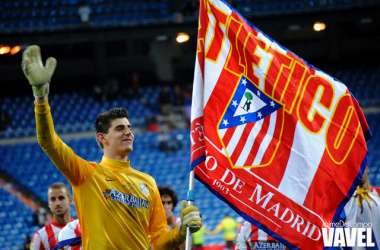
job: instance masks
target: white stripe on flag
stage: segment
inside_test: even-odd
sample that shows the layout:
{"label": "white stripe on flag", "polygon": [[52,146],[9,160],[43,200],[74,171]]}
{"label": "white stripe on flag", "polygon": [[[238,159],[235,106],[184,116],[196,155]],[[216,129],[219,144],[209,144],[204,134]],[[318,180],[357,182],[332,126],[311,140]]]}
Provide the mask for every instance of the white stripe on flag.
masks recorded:
{"label": "white stripe on flag", "polygon": [[199,117],[203,116],[203,87],[204,89],[203,82],[202,71],[201,71],[198,59],[198,57],[196,57],[195,69],[194,74],[194,78],[193,91],[192,100],[191,117],[191,121],[198,118]]}
{"label": "white stripe on flag", "polygon": [[[319,134],[312,134],[308,131],[298,122],[296,127],[293,146],[283,178],[278,188],[279,191],[297,203],[302,205],[304,202],[321,160],[325,151],[325,134],[328,123],[327,121]],[[332,106],[335,107],[339,97],[346,92],[346,87],[340,83],[340,85],[329,76],[318,70],[314,73],[333,83],[334,81],[334,90],[335,94]],[[329,110],[322,108],[316,101],[311,110],[316,110],[324,117],[331,117],[334,109]]]}
{"label": "white stripe on flag", "polygon": [[241,137],[242,133],[243,133],[246,126],[246,124],[242,125],[237,126],[232,137],[231,138],[228,145],[224,145],[226,146],[226,150],[229,156],[231,157]]}
{"label": "white stripe on flag", "polygon": [[[253,66],[254,73],[259,79],[259,87],[262,91],[264,88],[264,80],[266,76],[267,71],[271,62],[273,58],[273,55],[265,51],[258,46],[254,53],[259,56],[261,57],[259,67]],[[259,32],[257,37],[265,42],[269,45],[271,44],[270,40],[264,36],[261,32]]]}
{"label": "white stripe on flag", "polygon": [[[206,105],[219,79],[221,73],[224,68],[225,63],[229,53],[230,48],[230,44],[229,39],[225,36],[226,28],[222,26],[220,27],[224,34],[224,38],[223,43],[222,50],[219,56],[217,63],[215,63],[209,60],[205,60],[205,66],[204,64],[205,70],[205,81],[207,84],[204,93],[204,104]],[[216,19],[210,14],[210,25],[205,44],[205,50],[208,48],[210,41],[209,37],[212,37],[214,33],[214,23],[211,23],[211,21]]]}
{"label": "white stripe on flag", "polygon": [[277,112],[275,112],[271,114],[269,127],[267,133],[264,138],[260,146],[256,156],[252,164],[252,166],[260,165],[262,159],[273,137],[274,132],[276,124]]}
{"label": "white stripe on flag", "polygon": [[[278,188],[280,192],[299,204],[303,204],[316,171],[317,171],[319,164],[325,150],[324,146],[317,141],[321,140],[320,136],[324,137],[324,133],[320,133],[319,135],[311,135],[298,121],[296,128],[292,148],[286,169],[281,182]],[[312,157],[308,156],[312,153]]]}
{"label": "white stripe on flag", "polygon": [[261,121],[256,122],[249,135],[242,151],[235,165],[236,166],[244,166],[245,163],[248,157],[253,145],[256,138],[256,137],[260,131],[261,130],[264,119],[260,120]]}
{"label": "white stripe on flag", "polygon": [[230,8],[224,3],[221,1],[212,1],[213,4],[215,4],[213,5],[229,15],[230,16],[232,12]]}
{"label": "white stripe on flag", "polygon": [[218,131],[221,139],[223,139],[224,136],[227,130],[228,129],[221,129]]}
{"label": "white stripe on flag", "polygon": [[272,43],[274,44],[275,42],[271,42],[271,40],[269,39],[264,35],[260,32],[258,32],[257,38],[265,42],[267,45],[272,46]]}
{"label": "white stripe on flag", "polygon": [[287,55],[287,50],[286,50],[281,47],[274,41],[273,41],[270,46],[271,47],[277,51],[283,54],[283,55]]}
{"label": "white stripe on flag", "polygon": [[208,13],[209,22],[209,26],[207,30],[207,32],[205,36],[204,46],[205,52],[205,57],[211,41],[214,36],[213,35],[215,32],[215,17],[210,13]]}

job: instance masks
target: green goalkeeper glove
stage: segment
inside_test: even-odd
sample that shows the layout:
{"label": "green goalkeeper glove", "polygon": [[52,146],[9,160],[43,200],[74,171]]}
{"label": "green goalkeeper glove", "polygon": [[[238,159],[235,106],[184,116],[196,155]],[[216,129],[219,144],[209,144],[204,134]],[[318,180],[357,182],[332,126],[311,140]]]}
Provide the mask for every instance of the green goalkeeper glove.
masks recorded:
{"label": "green goalkeeper glove", "polygon": [[53,74],[57,63],[56,59],[52,57],[48,58],[46,62],[45,68],[42,63],[41,55],[39,46],[35,45],[32,45],[27,47],[27,49],[23,53],[21,66],[24,73],[29,82],[32,86],[34,97],[43,97],[49,93],[49,83],[51,78]]}
{"label": "green goalkeeper glove", "polygon": [[187,201],[182,200],[180,204],[181,225],[179,229],[179,232],[181,236],[186,237],[187,233],[187,228],[189,227],[190,228],[190,232],[191,234],[197,232],[202,226],[202,217],[200,212],[198,208],[197,207],[188,205]]}

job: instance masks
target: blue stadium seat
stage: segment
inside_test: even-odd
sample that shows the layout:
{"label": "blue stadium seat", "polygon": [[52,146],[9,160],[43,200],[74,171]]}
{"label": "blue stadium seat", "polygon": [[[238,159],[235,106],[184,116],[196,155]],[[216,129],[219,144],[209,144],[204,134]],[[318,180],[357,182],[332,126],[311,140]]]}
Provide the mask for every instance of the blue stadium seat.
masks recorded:
{"label": "blue stadium seat", "polygon": [[93,10],[94,14],[103,14],[101,13],[105,12],[102,6],[96,6]]}
{"label": "blue stadium seat", "polygon": [[80,3],[79,0],[68,0],[68,4],[74,6],[78,5]]}

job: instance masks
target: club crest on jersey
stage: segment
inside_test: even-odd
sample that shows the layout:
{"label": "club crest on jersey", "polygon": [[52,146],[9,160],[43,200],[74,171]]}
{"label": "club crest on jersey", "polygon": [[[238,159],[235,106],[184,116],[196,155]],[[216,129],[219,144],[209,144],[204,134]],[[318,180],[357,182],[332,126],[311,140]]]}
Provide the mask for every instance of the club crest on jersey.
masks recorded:
{"label": "club crest on jersey", "polygon": [[282,105],[267,95],[243,75],[237,83],[237,84],[218,126],[219,137],[232,167],[235,168],[242,168],[263,167],[268,165],[272,160],[277,150],[282,135],[284,110]]}
{"label": "club crest on jersey", "polygon": [[140,183],[139,182],[140,189],[142,193],[146,196],[150,195],[149,194],[149,189],[148,191],[147,185]]}

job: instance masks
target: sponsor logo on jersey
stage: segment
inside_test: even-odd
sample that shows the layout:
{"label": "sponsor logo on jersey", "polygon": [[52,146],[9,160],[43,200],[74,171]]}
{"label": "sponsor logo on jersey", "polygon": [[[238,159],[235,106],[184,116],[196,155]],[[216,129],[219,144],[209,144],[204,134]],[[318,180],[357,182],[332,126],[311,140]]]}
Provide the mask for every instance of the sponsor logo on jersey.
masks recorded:
{"label": "sponsor logo on jersey", "polygon": [[286,246],[280,243],[276,242],[256,242],[253,247],[252,249],[261,250],[281,250],[279,249],[285,250],[286,248]]}
{"label": "sponsor logo on jersey", "polygon": [[140,209],[141,207],[145,207],[147,210],[149,207],[149,201],[147,201],[143,199],[135,197],[136,196],[126,194],[122,192],[118,191],[113,188],[111,189],[106,189],[106,192],[103,192],[103,194],[105,198],[106,199],[110,198],[113,201],[119,202],[123,203],[128,206],[133,207]]}

